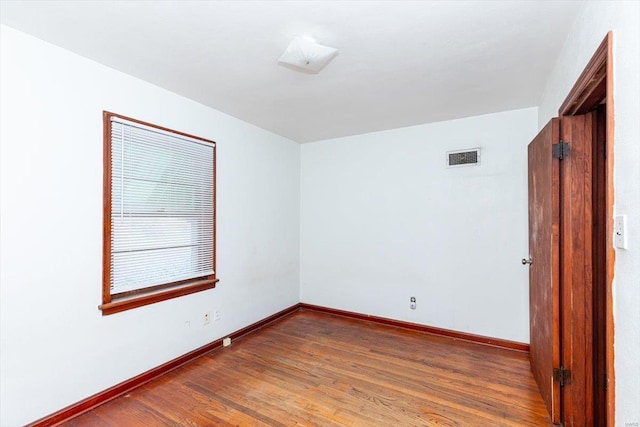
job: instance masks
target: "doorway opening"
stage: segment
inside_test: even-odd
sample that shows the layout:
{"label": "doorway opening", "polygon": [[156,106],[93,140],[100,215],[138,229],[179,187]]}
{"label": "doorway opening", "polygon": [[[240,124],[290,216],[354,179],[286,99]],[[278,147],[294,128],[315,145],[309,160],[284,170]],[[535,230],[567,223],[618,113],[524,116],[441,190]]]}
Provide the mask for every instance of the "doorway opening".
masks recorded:
{"label": "doorway opening", "polygon": [[553,119],[529,145],[530,270],[531,366],[553,422],[567,426],[604,425],[613,426],[615,405],[614,386],[612,288],[614,255],[613,242],[613,111],[612,35],[610,31],[598,48],[561,106],[557,118]]}

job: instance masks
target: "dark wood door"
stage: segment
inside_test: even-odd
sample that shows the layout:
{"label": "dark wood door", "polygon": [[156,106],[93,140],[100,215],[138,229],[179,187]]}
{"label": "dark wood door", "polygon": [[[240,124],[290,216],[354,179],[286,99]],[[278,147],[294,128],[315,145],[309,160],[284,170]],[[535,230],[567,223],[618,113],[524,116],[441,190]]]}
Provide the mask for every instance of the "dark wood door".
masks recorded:
{"label": "dark wood door", "polygon": [[[593,145],[598,136],[597,127],[597,112],[587,114],[561,117],[561,139],[569,142],[570,152],[560,163],[561,233],[561,256],[562,272],[561,295],[562,307],[560,319],[561,325],[561,365],[571,373],[571,378],[561,389],[562,414],[561,419],[564,426],[569,427],[589,426],[594,425],[594,380],[597,375],[603,375],[602,369],[594,365],[594,332],[594,291],[598,291],[598,287],[594,288],[594,201],[597,207],[597,196],[594,200],[593,171]],[[602,381],[598,381],[599,387],[603,386]]]}
{"label": "dark wood door", "polygon": [[528,146],[529,214],[530,288],[530,354],[532,371],[554,424],[560,424],[560,390],[559,383],[553,380],[553,369],[559,366],[560,357],[559,299],[560,295],[559,265],[560,248],[559,229],[560,213],[559,160],[553,158],[552,154],[553,144],[559,142],[560,123],[558,119],[552,119]]}

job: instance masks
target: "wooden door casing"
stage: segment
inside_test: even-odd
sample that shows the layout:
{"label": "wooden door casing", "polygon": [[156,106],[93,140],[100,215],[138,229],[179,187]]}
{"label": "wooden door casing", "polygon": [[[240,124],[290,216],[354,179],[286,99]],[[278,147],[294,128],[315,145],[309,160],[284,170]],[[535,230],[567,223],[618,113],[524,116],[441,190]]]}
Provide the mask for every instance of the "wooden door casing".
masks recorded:
{"label": "wooden door casing", "polygon": [[606,395],[608,386],[607,363],[607,272],[607,210],[606,191],[607,143],[606,104],[602,104],[597,108],[595,138],[593,142],[593,252],[593,339],[594,377],[593,381],[594,393],[594,425],[607,426],[607,399]]}
{"label": "wooden door casing", "polygon": [[528,146],[529,190],[529,218],[530,278],[530,354],[532,370],[542,396],[554,424],[560,424],[560,388],[558,382],[553,381],[553,369],[560,365],[560,329],[559,325],[560,271],[560,237],[559,233],[560,217],[559,161],[552,157],[553,144],[558,143],[560,138],[560,122],[556,117],[548,123]]}

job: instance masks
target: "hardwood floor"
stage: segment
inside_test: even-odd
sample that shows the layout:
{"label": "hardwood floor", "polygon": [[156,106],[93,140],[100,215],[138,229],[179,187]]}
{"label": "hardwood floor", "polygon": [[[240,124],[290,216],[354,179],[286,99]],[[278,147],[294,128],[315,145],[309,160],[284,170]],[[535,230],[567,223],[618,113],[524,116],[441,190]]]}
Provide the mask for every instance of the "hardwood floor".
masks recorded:
{"label": "hardwood floor", "polygon": [[68,426],[154,426],[169,425],[194,426],[397,426],[551,426],[550,422],[530,369],[527,353],[486,346],[312,311],[301,310],[235,342],[229,347],[216,350],[149,383],[120,398],[107,403],[64,424]]}

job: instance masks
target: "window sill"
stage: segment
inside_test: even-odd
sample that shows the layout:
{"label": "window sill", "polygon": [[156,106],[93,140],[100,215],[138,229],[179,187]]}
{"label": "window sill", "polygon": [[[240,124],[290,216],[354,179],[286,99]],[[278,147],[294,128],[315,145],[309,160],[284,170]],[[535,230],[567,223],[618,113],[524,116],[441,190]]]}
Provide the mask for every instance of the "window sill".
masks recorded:
{"label": "window sill", "polygon": [[98,308],[102,311],[103,316],[112,314],[155,303],[166,300],[171,299],[214,288],[219,279],[212,279],[210,280],[204,280],[195,282],[182,286],[134,297],[118,299],[114,301],[100,305]]}

